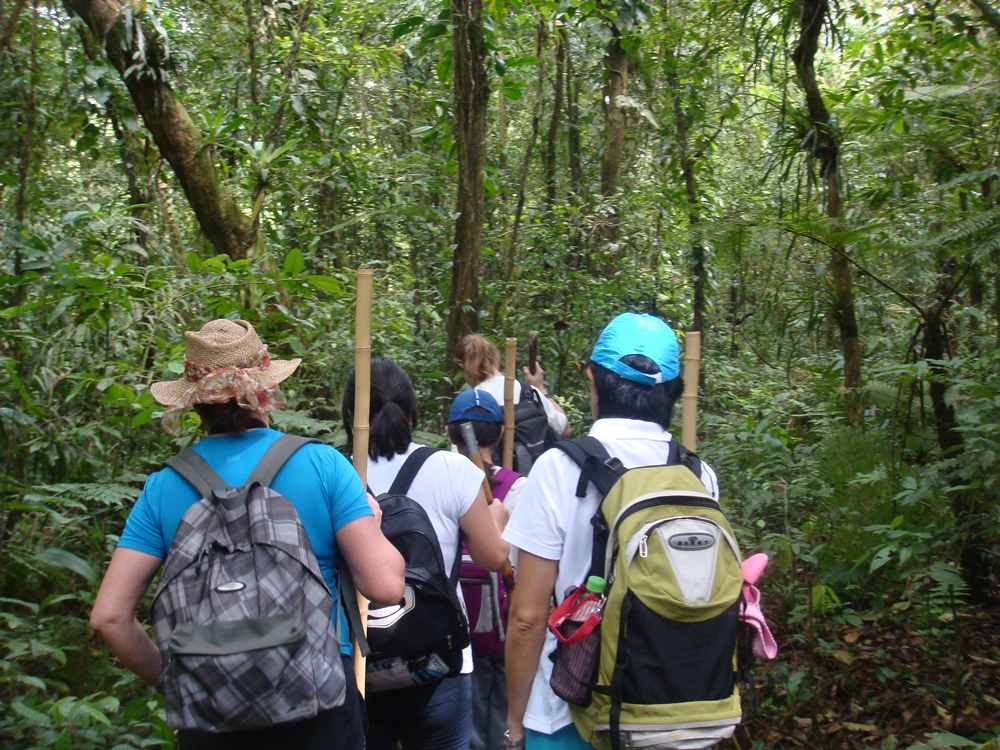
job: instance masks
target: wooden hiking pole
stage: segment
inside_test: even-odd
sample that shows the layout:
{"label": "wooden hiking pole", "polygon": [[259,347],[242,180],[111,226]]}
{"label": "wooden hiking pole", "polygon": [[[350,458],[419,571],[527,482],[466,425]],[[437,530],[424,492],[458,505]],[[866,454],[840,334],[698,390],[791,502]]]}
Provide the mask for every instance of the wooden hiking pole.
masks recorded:
{"label": "wooden hiking pole", "polygon": [[701,345],[701,333],[696,331],[685,334],[684,378],[684,389],[682,397],[683,410],[682,419],[682,444],[691,451],[697,451],[697,407]]}
{"label": "wooden hiking pole", "polygon": [[514,403],[513,399],[516,362],[516,354],[517,338],[507,337],[506,342],[505,377],[504,384],[504,429],[502,466],[508,469],[513,469],[513,454],[515,425],[514,420]]}
{"label": "wooden hiking pole", "polygon": [[533,376],[537,368],[537,345],[538,331],[533,330],[528,332],[528,342],[527,346],[528,354],[528,367],[529,371]]}
{"label": "wooden hiking pole", "polygon": [[[370,334],[373,273],[371,269],[360,269],[358,273],[355,327],[355,390],[352,432],[353,436],[353,465],[364,487],[367,488],[367,460],[370,430],[371,344]],[[365,657],[361,655],[356,637],[353,646],[355,675],[359,691],[364,697],[366,665]],[[359,592],[357,596],[361,624],[365,632],[369,608],[368,600]]]}
{"label": "wooden hiking pole", "polygon": [[[489,479],[489,475],[480,452],[474,426],[471,422],[467,421],[459,425],[460,432],[469,458],[484,474],[482,486],[488,505],[492,505],[495,501]],[[513,594],[515,583],[513,567],[509,559],[505,559],[500,572],[501,578],[508,595]]]}

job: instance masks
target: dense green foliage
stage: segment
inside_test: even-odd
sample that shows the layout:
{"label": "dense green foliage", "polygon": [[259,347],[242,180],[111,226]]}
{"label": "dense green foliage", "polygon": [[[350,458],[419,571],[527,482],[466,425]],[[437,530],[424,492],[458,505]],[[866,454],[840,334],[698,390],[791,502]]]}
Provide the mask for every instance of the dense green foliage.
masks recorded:
{"label": "dense green foliage", "polygon": [[[491,84],[479,328],[496,340],[540,330],[540,361],[578,436],[591,420],[582,366],[599,328],[621,309],[657,310],[683,332],[692,325],[697,271],[706,297],[699,450],[716,468],[744,549],[772,555],[761,589],[782,653],[757,671],[756,713],[739,735],[739,747],[974,747],[998,738],[997,529],[1000,518],[1000,150],[1000,30],[971,3],[846,2],[832,7],[817,67],[840,147],[845,219],[834,223],[823,209],[824,179],[811,155],[819,130],[806,114],[791,59],[799,21],[792,3],[499,0],[486,4],[487,60]],[[172,745],[153,693],[114,665],[86,624],[96,585],[144,476],[196,433],[175,440],[162,433],[148,383],[181,372],[181,332],[215,316],[246,316],[277,353],[304,357],[276,426],[342,443],[340,395],[353,358],[354,273],[374,268],[373,351],[399,360],[419,388],[424,438],[440,436],[445,404],[458,385],[443,339],[452,268],[456,164],[447,2],[137,2],[123,7],[141,23],[148,53],[129,74],[167,79],[186,108],[227,190],[255,227],[245,259],[224,254],[205,239],[172,166],[164,160],[97,39],[60,4],[0,0],[0,722],[4,747],[104,748]],[[828,262],[833,247],[850,257],[863,357],[865,428],[848,427]],[[613,31],[628,54],[627,129],[617,195],[601,193],[603,54]],[[614,242],[602,230],[613,215],[622,221]]]}

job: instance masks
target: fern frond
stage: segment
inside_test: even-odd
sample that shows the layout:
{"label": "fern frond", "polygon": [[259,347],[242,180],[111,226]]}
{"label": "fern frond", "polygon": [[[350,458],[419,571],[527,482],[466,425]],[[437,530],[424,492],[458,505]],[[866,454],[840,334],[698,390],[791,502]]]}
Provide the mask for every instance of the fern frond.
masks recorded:
{"label": "fern frond", "polygon": [[139,497],[140,490],[133,486],[114,483],[62,483],[49,485],[36,485],[31,494],[35,498],[44,500],[45,494],[62,502],[71,501],[77,501],[87,507],[93,507],[94,505],[117,506],[133,501]]}
{"label": "fern frond", "polygon": [[333,433],[342,428],[342,424],[336,421],[315,419],[304,412],[291,410],[281,410],[271,413],[270,422],[277,428],[291,433],[309,436],[316,436]]}
{"label": "fern frond", "polygon": [[971,239],[990,229],[993,235],[1000,231],[1000,206],[984,211],[976,212],[966,215],[960,220],[950,224],[946,229],[930,238],[930,243],[938,245],[944,245]]}

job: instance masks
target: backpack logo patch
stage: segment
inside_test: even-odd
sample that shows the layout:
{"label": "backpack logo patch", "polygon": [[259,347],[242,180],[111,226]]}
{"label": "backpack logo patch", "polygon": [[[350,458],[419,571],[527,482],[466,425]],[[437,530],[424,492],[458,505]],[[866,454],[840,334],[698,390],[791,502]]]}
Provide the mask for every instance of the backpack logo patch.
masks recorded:
{"label": "backpack logo patch", "polygon": [[246,584],[240,581],[230,581],[220,584],[215,587],[216,592],[221,593],[231,593],[240,591],[246,588]]}
{"label": "backpack logo patch", "polygon": [[715,537],[707,533],[680,533],[669,536],[668,543],[671,548],[681,551],[694,551],[706,549],[712,547],[716,542]]}

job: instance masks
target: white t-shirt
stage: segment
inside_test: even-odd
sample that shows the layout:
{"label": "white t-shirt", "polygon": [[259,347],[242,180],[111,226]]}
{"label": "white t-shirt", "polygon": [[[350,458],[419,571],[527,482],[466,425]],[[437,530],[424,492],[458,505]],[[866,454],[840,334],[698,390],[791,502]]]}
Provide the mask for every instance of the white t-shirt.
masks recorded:
{"label": "white t-shirt", "polygon": [[[597,511],[598,499],[596,488],[591,484],[584,499],[575,496],[580,469],[568,455],[557,449],[549,449],[535,463],[502,535],[512,546],[545,559],[559,561],[555,590],[557,600],[561,601],[567,592],[583,582],[589,572],[593,536],[590,520]],[[589,433],[603,444],[611,456],[618,457],[627,468],[665,463],[671,434],[655,423],[629,419],[611,418],[596,420]],[[572,722],[568,705],[554,694],[549,684],[552,668],[551,654],[557,645],[554,637],[547,628],[538,668],[535,674],[524,720],[525,728],[550,735]],[[701,479],[711,494],[718,500],[718,482],[714,471],[703,461]]]}
{"label": "white t-shirt", "polygon": [[[566,415],[556,409],[548,398],[530,384],[538,396],[545,411],[549,426],[555,431],[556,435],[561,437],[568,423]],[[504,402],[504,396],[505,376],[500,373],[483,381],[475,387],[488,392],[502,408]],[[520,403],[521,391],[521,383],[518,379],[513,382],[513,404]]]}
{"label": "white t-shirt", "polygon": [[[460,533],[459,520],[471,507],[481,488],[484,475],[472,462],[463,456],[445,451],[438,451],[430,456],[415,477],[407,495],[419,503],[427,513],[439,541],[446,570],[450,573],[452,564],[460,550],[459,543]],[[367,468],[368,487],[377,495],[387,492],[408,456],[421,446],[411,443],[405,454],[398,454],[390,459],[369,460]],[[471,645],[463,651],[463,674],[473,671]],[[461,587],[459,583],[458,590],[461,602]]]}

